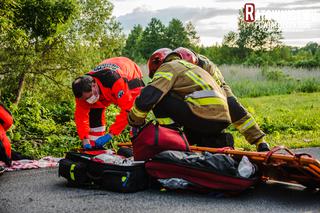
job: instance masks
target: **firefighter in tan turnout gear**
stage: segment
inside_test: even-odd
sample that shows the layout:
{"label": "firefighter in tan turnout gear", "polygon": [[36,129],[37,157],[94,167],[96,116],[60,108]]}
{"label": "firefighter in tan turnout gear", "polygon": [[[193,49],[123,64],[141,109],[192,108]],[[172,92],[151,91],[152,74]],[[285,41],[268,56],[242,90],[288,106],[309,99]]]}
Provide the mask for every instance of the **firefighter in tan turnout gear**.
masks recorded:
{"label": "firefighter in tan turnout gear", "polygon": [[177,53],[185,60],[191,63],[199,66],[205,70],[213,77],[220,87],[222,87],[226,94],[232,123],[235,127],[246,139],[250,144],[255,144],[258,151],[269,151],[269,146],[264,140],[265,134],[260,130],[259,126],[255,121],[252,115],[240,104],[230,88],[226,83],[222,74],[218,67],[211,61],[206,57],[202,55],[194,53],[194,52],[184,47],[180,47],[172,51]]}
{"label": "firefighter in tan turnout gear", "polygon": [[129,114],[129,124],[133,126],[144,125],[146,114],[152,109],[158,121],[162,125],[174,125],[183,126],[186,135],[190,144],[195,144],[203,146],[221,147],[229,144],[218,144],[225,128],[230,125],[232,119],[229,110],[227,94],[224,88],[206,71],[200,67],[185,60],[181,60],[182,56],[178,52],[173,52],[167,48],[162,48],[153,53],[148,62],[149,72],[149,77],[153,79],[142,91]]}
{"label": "firefighter in tan turnout gear", "polygon": [[[139,126],[144,124],[148,112],[152,109],[158,121],[162,125],[172,126],[176,125],[184,127],[184,131],[190,144],[207,145],[216,146],[216,138],[219,138],[223,131],[231,122],[225,93],[208,73],[200,67],[181,59],[169,49],[165,48],[156,51],[150,58],[148,62],[149,70],[149,76],[152,80],[141,92],[140,96],[138,96],[133,107],[128,116],[129,124],[133,126]],[[211,140],[209,144],[208,139]]]}

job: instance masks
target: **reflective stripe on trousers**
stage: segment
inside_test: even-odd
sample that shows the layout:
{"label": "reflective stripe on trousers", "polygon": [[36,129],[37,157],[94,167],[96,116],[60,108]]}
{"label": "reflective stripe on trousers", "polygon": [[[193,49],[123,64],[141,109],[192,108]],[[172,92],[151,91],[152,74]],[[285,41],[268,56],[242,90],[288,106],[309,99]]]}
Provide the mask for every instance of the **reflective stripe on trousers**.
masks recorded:
{"label": "reflective stripe on trousers", "polygon": [[90,144],[94,146],[95,144],[95,139],[96,141],[99,137],[104,135],[105,134],[106,126],[102,126],[98,127],[90,128],[89,136]]}

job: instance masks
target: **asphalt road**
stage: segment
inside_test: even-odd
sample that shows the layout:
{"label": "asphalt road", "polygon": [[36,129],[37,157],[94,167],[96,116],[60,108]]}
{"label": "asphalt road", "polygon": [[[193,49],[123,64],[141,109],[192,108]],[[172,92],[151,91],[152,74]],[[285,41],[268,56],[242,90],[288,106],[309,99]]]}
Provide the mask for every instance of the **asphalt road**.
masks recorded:
{"label": "asphalt road", "polygon": [[[52,212],[74,212],[78,213],[85,212],[91,213],[114,212],[163,212],[167,213],[174,212],[217,212],[221,213],[228,212],[265,212],[269,213],[274,212],[304,212],[308,213],[315,212],[320,212],[320,192],[316,193],[309,191],[302,187],[294,185],[284,185],[276,183],[272,183],[264,184],[237,197],[219,198],[215,196],[201,195],[193,193],[162,192],[152,189],[146,191],[129,194],[123,194],[100,190],[81,189],[66,187],[66,180],[57,176],[57,169],[40,169],[14,172],[6,172],[0,178],[0,213],[34,213],[39,212],[43,213]],[[314,148],[307,151],[320,159],[320,148]]]}

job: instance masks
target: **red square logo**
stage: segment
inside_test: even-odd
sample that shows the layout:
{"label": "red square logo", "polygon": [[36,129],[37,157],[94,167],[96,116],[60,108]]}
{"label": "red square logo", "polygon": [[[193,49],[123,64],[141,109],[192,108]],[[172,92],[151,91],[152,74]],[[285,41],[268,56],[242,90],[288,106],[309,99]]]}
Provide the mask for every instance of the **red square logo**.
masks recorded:
{"label": "red square logo", "polygon": [[246,3],[244,6],[244,21],[247,22],[251,22],[255,21],[255,7],[254,3]]}

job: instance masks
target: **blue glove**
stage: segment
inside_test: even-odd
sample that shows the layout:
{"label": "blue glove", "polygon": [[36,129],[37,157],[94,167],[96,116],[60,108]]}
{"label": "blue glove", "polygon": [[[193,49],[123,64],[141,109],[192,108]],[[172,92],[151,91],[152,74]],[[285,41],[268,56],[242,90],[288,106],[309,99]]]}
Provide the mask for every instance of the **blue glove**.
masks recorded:
{"label": "blue glove", "polygon": [[100,137],[95,141],[96,147],[102,147],[112,139],[112,135],[109,133],[105,135]]}
{"label": "blue glove", "polygon": [[85,149],[91,149],[91,147],[92,149],[91,144],[86,144],[82,147]]}

